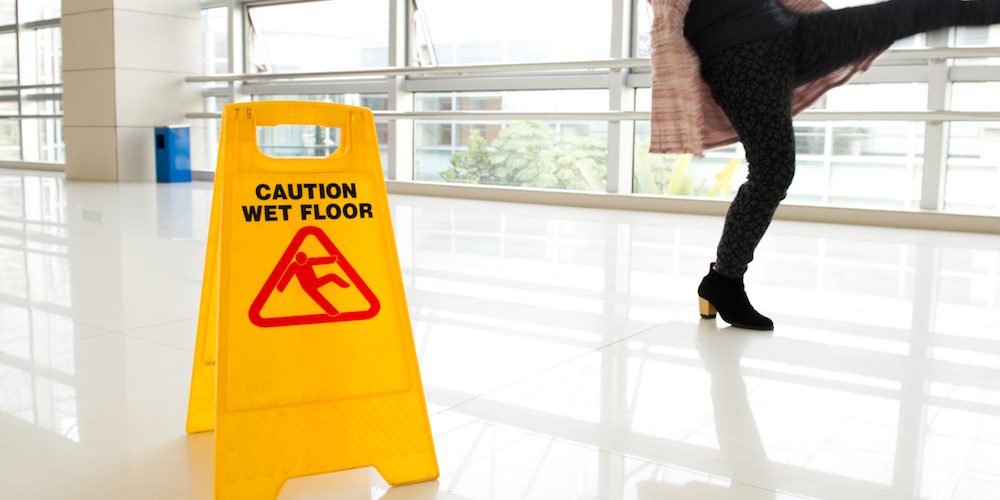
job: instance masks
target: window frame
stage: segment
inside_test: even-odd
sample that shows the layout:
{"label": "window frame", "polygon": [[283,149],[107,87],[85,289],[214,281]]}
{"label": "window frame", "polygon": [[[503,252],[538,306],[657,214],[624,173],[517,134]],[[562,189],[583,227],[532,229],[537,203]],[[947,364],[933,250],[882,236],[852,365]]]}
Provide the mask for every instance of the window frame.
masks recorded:
{"label": "window frame", "polygon": [[[414,126],[417,120],[427,121],[427,117],[414,114],[413,103],[416,93],[433,92],[599,89],[609,91],[608,124],[608,194],[634,195],[634,169],[635,125],[637,121],[636,90],[650,87],[651,73],[648,63],[602,70],[546,71],[542,68],[564,65],[557,61],[528,70],[518,64],[509,64],[510,72],[499,71],[490,78],[474,78],[467,75],[393,74],[379,78],[363,75],[306,83],[292,81],[236,80],[229,82],[225,90],[218,88],[205,90],[206,97],[226,95],[234,102],[250,100],[258,93],[303,93],[306,86],[316,93],[339,92],[372,92],[381,85],[387,93],[390,104],[386,119],[390,120],[388,181],[413,182]],[[955,57],[970,57],[980,47],[955,47],[955,28],[928,33],[925,48],[901,50],[890,64],[877,64],[853,80],[851,84],[921,82],[928,84],[927,110],[948,110],[951,82],[963,81],[1000,81],[1000,67],[958,66],[951,64]],[[908,114],[887,112],[879,119],[873,112],[833,113],[830,119],[809,111],[797,117],[796,125],[825,127],[821,122],[851,120],[853,116],[866,116],[864,120],[925,122],[922,175],[917,209],[944,212],[944,185],[947,173],[948,125],[951,120],[967,120],[963,112],[929,111]],[[643,0],[612,0],[610,59],[634,60],[638,50],[640,9],[645,8]],[[417,36],[413,16],[417,0],[381,0],[390,3],[390,62],[403,62],[386,69],[418,67],[411,64]],[[203,3],[206,8],[223,5],[236,10],[242,25],[236,32],[241,53],[236,70],[245,73],[248,66],[248,17],[250,8],[264,5],[291,4],[316,0],[210,0]],[[986,52],[1000,58],[1000,47],[990,47]],[[433,117],[443,123],[451,123],[446,117]],[[210,113],[199,113],[197,118],[211,118]],[[823,205],[835,209],[839,205]]]}
{"label": "window frame", "polygon": [[[0,163],[15,166],[19,164],[42,165],[61,165],[65,163],[65,142],[61,130],[63,126],[63,112],[30,114],[24,112],[24,100],[57,102],[56,109],[62,109],[62,75],[60,71],[55,74],[55,83],[24,83],[24,64],[37,62],[37,55],[29,62],[24,58],[22,37],[35,35],[40,30],[58,30],[61,38],[61,17],[48,18],[25,22],[20,22],[21,10],[21,3],[29,0],[16,0],[14,4],[14,23],[0,26],[0,34],[15,34],[15,52],[16,84],[0,86],[0,92],[11,93],[0,98],[4,102],[16,101],[16,112],[0,115],[1,120],[17,120],[18,159],[4,160]],[[60,140],[56,141],[53,148],[56,160],[26,160],[25,120],[56,120],[55,131]],[[59,48],[60,70],[62,66],[61,43]],[[37,147],[41,150],[42,144],[38,142]],[[43,90],[50,90],[49,92],[35,93]]]}

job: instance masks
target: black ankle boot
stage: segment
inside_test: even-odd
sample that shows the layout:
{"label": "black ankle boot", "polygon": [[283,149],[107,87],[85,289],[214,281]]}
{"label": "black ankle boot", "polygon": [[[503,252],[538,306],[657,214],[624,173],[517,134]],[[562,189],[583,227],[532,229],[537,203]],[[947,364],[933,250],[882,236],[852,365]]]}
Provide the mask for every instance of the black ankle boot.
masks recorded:
{"label": "black ankle boot", "polygon": [[708,274],[703,279],[698,289],[700,312],[703,319],[714,319],[717,311],[721,316],[723,320],[736,327],[758,330],[773,330],[773,321],[757,312],[750,303],[745,291],[743,279],[727,277],[715,271],[713,263]]}

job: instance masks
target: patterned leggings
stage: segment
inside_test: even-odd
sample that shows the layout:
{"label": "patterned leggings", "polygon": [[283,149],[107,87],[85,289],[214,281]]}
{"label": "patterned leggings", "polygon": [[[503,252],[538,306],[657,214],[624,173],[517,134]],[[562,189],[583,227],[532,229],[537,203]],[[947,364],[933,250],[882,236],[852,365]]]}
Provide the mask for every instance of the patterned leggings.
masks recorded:
{"label": "patterned leggings", "polygon": [[889,0],[880,3],[799,15],[795,28],[775,36],[730,47],[701,62],[701,72],[715,99],[730,120],[744,146],[749,167],[748,179],[740,188],[728,211],[717,253],[716,271],[731,277],[740,277],[745,273],[778,205],[785,197],[794,175],[795,163],[795,140],[791,112],[792,89],[798,84],[821,76],[887,48],[896,40],[922,32],[957,25],[986,25],[1000,23],[1000,0]]}

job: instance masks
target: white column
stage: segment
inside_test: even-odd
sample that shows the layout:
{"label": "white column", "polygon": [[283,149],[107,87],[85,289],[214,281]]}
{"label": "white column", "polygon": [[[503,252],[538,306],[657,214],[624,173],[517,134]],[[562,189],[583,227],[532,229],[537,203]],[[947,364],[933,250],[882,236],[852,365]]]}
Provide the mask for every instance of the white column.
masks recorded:
{"label": "white column", "polygon": [[109,181],[117,181],[117,148],[115,107],[113,13],[112,0],[85,2],[63,0],[61,24],[63,45],[64,125],[64,137],[66,145],[67,178]]}
{"label": "white column", "polygon": [[184,77],[201,73],[200,4],[199,0],[98,0],[87,2],[63,0],[64,127],[67,152],[67,178],[106,181],[150,181],[156,179],[152,131],[155,126],[184,123],[184,113],[198,111],[201,98],[197,86],[185,84]]}

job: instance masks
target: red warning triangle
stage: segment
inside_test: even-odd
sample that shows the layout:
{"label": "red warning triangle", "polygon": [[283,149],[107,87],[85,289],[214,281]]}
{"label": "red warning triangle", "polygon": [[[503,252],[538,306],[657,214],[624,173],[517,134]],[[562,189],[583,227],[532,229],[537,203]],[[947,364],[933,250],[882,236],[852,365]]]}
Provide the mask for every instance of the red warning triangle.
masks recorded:
{"label": "red warning triangle", "polygon": [[[380,305],[378,299],[340,251],[320,228],[313,226],[306,226],[299,230],[290,243],[250,307],[249,316],[251,323],[261,327],[288,326],[370,319],[379,313]],[[265,305],[276,289],[280,294],[293,280],[297,281],[301,288],[316,304],[311,308],[323,311],[319,313],[311,311],[299,315],[276,317],[263,317],[261,313]],[[341,311],[319,290],[323,286],[354,287],[369,304],[366,310]],[[308,236],[313,236],[329,255],[323,256],[310,256],[300,250]],[[345,280],[335,273],[320,277],[315,273],[314,266],[336,263],[348,279]]]}

